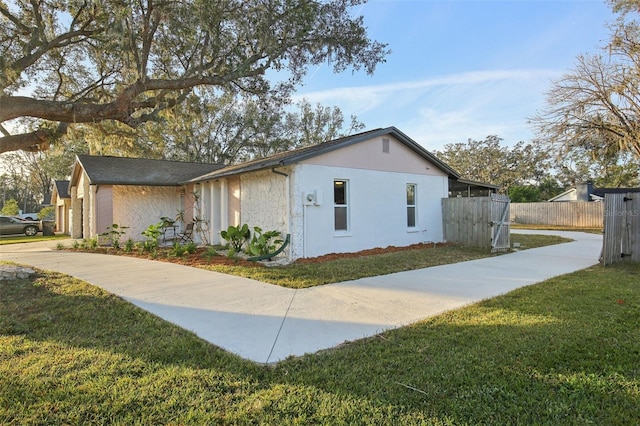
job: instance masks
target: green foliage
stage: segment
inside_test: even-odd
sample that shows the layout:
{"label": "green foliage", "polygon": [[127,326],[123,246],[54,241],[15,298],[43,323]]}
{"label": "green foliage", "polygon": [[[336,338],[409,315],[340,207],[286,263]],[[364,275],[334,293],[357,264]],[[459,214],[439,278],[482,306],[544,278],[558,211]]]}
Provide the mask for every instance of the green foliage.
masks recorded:
{"label": "green foliage", "polygon": [[268,231],[264,232],[261,228],[257,226],[253,228],[253,236],[250,241],[247,248],[247,253],[254,256],[265,255],[274,252],[278,244],[282,244],[283,240],[278,238],[282,234],[278,231]]}
{"label": "green foliage", "polygon": [[213,246],[209,246],[202,254],[202,257],[206,259],[207,261],[211,261],[213,257],[218,256],[217,248]]}
{"label": "green foliage", "polygon": [[104,237],[107,241],[112,247],[116,249],[120,249],[120,240],[122,236],[126,234],[126,230],[128,227],[119,225],[115,223],[106,228],[108,230],[98,235]]}
{"label": "green foliage", "polygon": [[73,247],[75,248],[79,248],[85,250],[94,250],[98,248],[99,247],[99,243],[97,238],[93,238],[89,239],[84,239],[79,242],[78,241],[74,241]]}
{"label": "green foliage", "polygon": [[436,156],[448,164],[464,178],[500,186],[499,193],[509,194],[509,187],[523,185],[530,181],[539,182],[550,170],[548,151],[537,142],[527,144],[519,142],[512,146],[502,145],[502,139],[492,134],[482,141],[469,139],[467,143],[457,143],[445,144],[443,151],[436,151]]}
{"label": "green foliage", "polygon": [[135,243],[133,239],[132,238],[128,238],[125,243],[124,249],[125,253],[132,253],[135,247]]}
{"label": "green foliage", "polygon": [[186,252],[186,248],[178,242],[175,242],[172,247],[171,252],[170,254],[175,257],[182,257]]}
{"label": "green foliage", "polygon": [[144,248],[148,251],[152,251],[158,247],[159,247],[159,242],[161,235],[162,237],[162,232],[163,222],[159,222],[161,223],[153,224],[149,225],[148,228],[141,233],[145,237]]}
{"label": "green foliage", "polygon": [[184,245],[186,253],[193,254],[197,251],[198,246],[195,242],[191,241]]}
{"label": "green foliage", "polygon": [[235,252],[241,252],[244,244],[250,239],[251,233],[247,224],[235,226],[229,226],[226,230],[222,230],[220,233],[221,236]]}
{"label": "green foliage", "polygon": [[13,216],[18,215],[20,210],[19,207],[18,202],[14,199],[10,199],[5,202],[5,203],[3,207],[0,211],[0,215]]}
{"label": "green foliage", "polygon": [[38,219],[41,220],[47,220],[52,221],[50,220],[55,220],[55,207],[53,206],[48,206],[43,208],[42,208],[38,214]]}
{"label": "green foliage", "polygon": [[516,203],[535,202],[540,201],[540,190],[538,187],[531,185],[526,185],[522,186],[514,186],[509,189],[509,198],[512,200],[510,201]]}
{"label": "green foliage", "polygon": [[[389,52],[386,45],[371,39],[361,17],[353,14],[353,7],[360,2],[343,0],[293,2],[289,1],[197,2],[156,2],[152,7],[144,2],[125,2],[106,0],[89,6],[82,2],[30,2],[26,0],[12,0],[9,7],[2,7],[0,31],[0,40],[11,40],[0,62],[0,91],[12,107],[13,117],[25,117],[42,101],[53,102],[51,112],[46,111],[31,124],[39,133],[0,138],[0,152],[30,147],[37,143],[44,151],[50,142],[74,131],[93,129],[92,136],[106,146],[114,142],[126,149],[125,140],[136,139],[133,129],[148,121],[161,120],[160,113],[181,103],[194,87],[214,87],[217,94],[240,87],[254,96],[288,98],[311,66],[328,63],[335,72],[363,70],[371,75]],[[21,104],[10,100],[20,88],[27,89]],[[191,140],[190,135],[179,134],[180,139]],[[150,149],[139,143],[138,150]],[[27,80],[34,84],[25,86]],[[68,125],[58,126],[58,121]]]}

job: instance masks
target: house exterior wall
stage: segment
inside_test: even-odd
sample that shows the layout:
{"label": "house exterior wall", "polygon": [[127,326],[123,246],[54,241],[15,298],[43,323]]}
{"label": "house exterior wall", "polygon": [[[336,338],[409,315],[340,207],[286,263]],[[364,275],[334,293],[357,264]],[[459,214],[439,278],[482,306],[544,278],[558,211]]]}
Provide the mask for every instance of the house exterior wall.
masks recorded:
{"label": "house exterior wall", "polygon": [[[257,226],[264,231],[276,230],[286,234],[288,230],[288,200],[289,192],[287,188],[287,177],[268,170],[245,174],[240,176],[240,195],[239,199],[240,209],[240,223],[248,224],[250,228]],[[280,172],[287,173],[284,169]]]}
{"label": "house exterior wall", "polygon": [[312,164],[346,168],[406,173],[422,175],[447,176],[446,174],[436,166],[418,155],[409,148],[391,136],[384,136],[375,138],[320,155],[301,162],[301,164]]}
{"label": "house exterior wall", "polygon": [[181,204],[182,187],[142,186],[113,185],[112,190],[113,198],[112,202],[113,210],[112,216],[113,222],[121,226],[127,226],[126,234],[122,237],[123,241],[129,238],[136,241],[143,240],[142,232],[147,229],[150,225],[159,223],[162,217],[175,218],[177,212],[185,209]]}
{"label": "house exterior wall", "polygon": [[54,191],[54,193],[52,196],[52,202],[55,207],[55,221],[56,231],[65,234],[70,234],[70,217],[69,212],[71,208],[71,198],[62,198],[58,196],[57,192]]}
{"label": "house exterior wall", "polygon": [[[314,257],[329,253],[353,252],[377,247],[402,246],[425,242],[443,242],[441,199],[448,197],[448,177],[440,173],[427,174],[433,169],[424,169],[422,174],[388,171],[371,170],[311,164],[303,164],[296,168],[292,186],[292,231],[291,258]],[[348,228],[347,232],[334,230],[334,200],[333,187],[335,178],[348,182]],[[407,203],[406,192],[407,184],[416,184],[416,227],[407,227]],[[316,194],[317,202],[310,203],[305,199],[308,193]]]}
{"label": "house exterior wall", "polygon": [[96,198],[95,209],[96,225],[95,232],[96,234],[104,233],[111,225],[115,223],[113,219],[113,205],[112,186],[108,185],[103,186],[96,187],[95,200]]}

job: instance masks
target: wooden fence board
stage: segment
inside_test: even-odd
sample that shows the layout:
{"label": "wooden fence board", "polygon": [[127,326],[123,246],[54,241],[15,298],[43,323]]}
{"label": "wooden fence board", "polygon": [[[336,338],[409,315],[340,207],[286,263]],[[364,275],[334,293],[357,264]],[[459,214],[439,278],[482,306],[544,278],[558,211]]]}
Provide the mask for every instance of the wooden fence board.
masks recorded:
{"label": "wooden fence board", "polygon": [[[508,197],[495,196],[489,197],[473,197],[447,198],[442,200],[444,237],[446,241],[454,242],[468,246],[486,248],[491,248],[495,250],[508,249],[510,244],[509,238],[510,232],[508,220]],[[502,217],[506,206],[506,216]],[[498,226],[502,220],[504,226]]]}
{"label": "wooden fence board", "polygon": [[601,258],[601,263],[606,266],[615,263],[627,261],[640,261],[640,194],[636,193],[628,193],[624,194],[605,194],[604,215],[605,229],[603,241],[603,246]]}
{"label": "wooden fence board", "polygon": [[604,203],[596,202],[540,202],[538,203],[511,203],[510,210],[510,219],[511,223],[538,225],[548,225],[574,227],[590,227],[595,228],[603,226]]}

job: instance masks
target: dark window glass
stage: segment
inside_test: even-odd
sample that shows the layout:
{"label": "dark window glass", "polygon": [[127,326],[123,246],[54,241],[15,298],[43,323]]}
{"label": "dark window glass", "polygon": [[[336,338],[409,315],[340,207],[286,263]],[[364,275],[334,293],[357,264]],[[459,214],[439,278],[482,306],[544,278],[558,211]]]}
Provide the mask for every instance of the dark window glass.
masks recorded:
{"label": "dark window glass", "polygon": [[348,218],[347,195],[347,181],[343,180],[334,180],[334,229],[337,231],[344,231],[348,230]]}

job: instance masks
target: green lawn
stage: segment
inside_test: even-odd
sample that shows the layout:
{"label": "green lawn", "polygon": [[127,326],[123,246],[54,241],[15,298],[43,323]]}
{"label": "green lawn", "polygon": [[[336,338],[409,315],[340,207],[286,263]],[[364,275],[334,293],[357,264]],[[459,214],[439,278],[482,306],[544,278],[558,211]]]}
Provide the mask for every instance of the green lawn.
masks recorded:
{"label": "green lawn", "polygon": [[531,286],[415,324],[313,355],[287,360],[275,366],[261,366],[235,357],[170,324],[88,284],[56,273],[43,273],[35,279],[0,282],[0,424],[142,424],[328,424],[413,424],[638,425],[640,412],[640,265],[625,264],[607,268],[595,267]]}
{"label": "green lawn", "polygon": [[[260,281],[292,288],[301,288],[386,274],[472,260],[492,256],[489,250],[452,245],[436,246],[428,245],[424,248],[353,258],[348,257],[319,263],[296,263],[281,267],[258,268],[239,265],[219,265],[201,266],[208,270],[251,278]],[[534,248],[571,241],[572,240],[556,236],[519,234],[511,234],[511,241],[520,243],[521,249]]]}
{"label": "green lawn", "polygon": [[50,236],[44,236],[41,234],[31,237],[23,235],[18,235],[0,236],[0,245],[11,244],[15,244],[35,242],[57,240],[61,240],[61,241],[70,239],[69,235],[61,234],[54,235]]}

